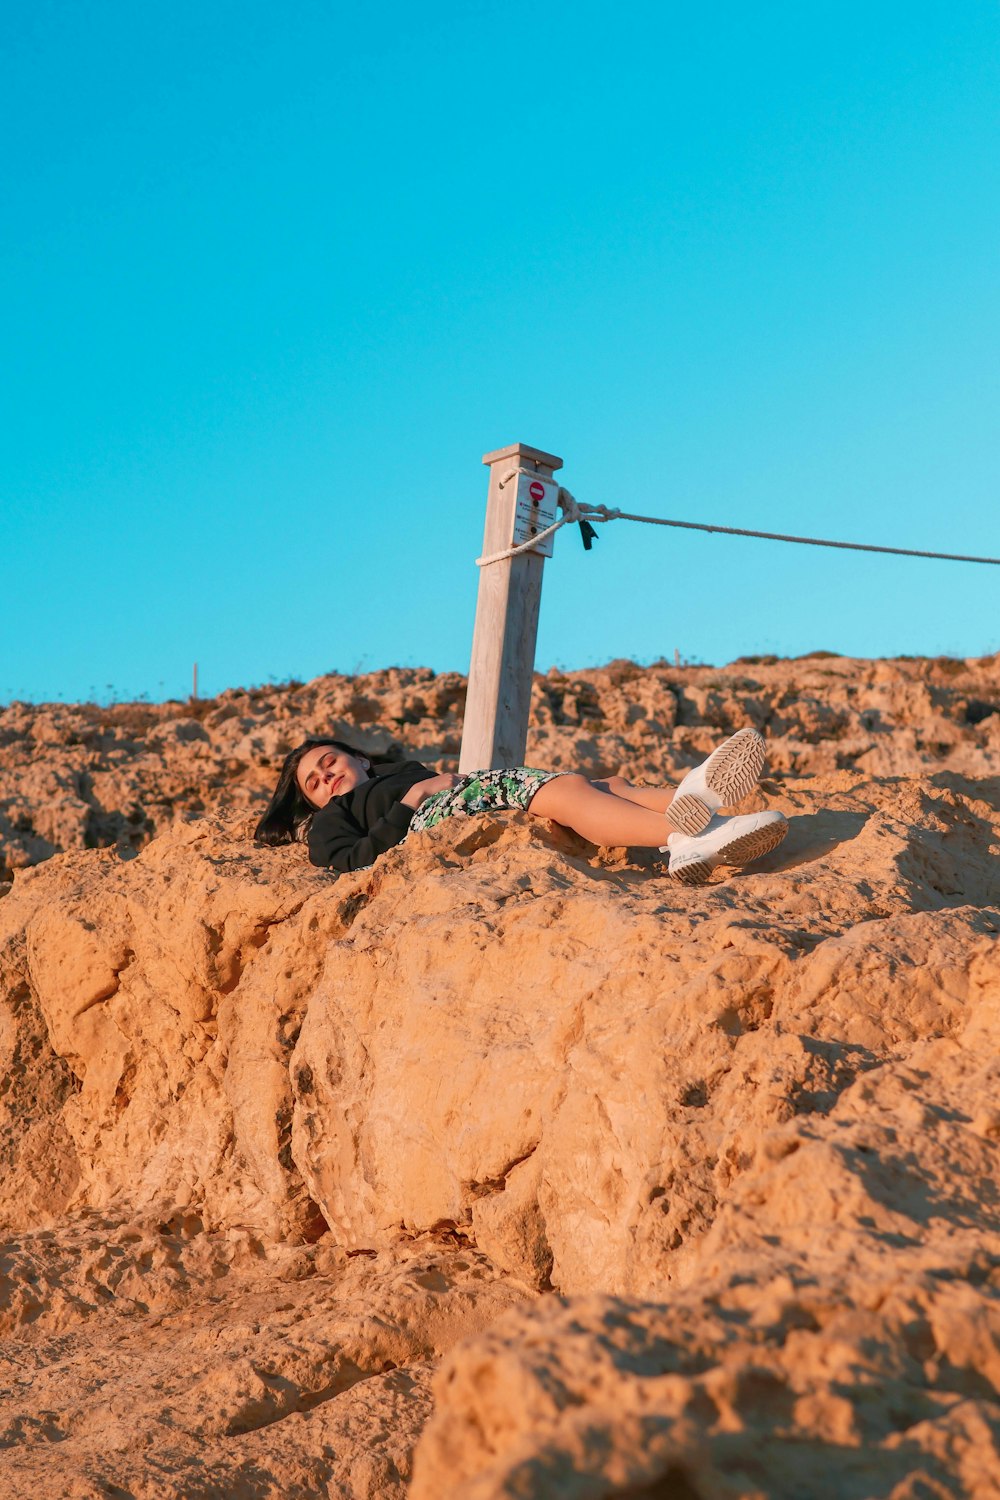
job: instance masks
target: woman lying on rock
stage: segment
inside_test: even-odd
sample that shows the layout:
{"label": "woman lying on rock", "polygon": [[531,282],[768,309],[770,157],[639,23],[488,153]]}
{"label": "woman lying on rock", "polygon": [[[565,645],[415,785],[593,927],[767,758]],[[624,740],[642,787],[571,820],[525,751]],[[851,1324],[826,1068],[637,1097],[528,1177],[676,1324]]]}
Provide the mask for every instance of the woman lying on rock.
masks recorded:
{"label": "woman lying on rock", "polygon": [[482,771],[464,775],[434,773],[416,761],[375,760],[342,741],[311,737],[286,756],[273,798],[255,830],[256,842],[270,846],[307,838],[311,863],[341,872],[364,868],[411,833],[428,829],[446,818],[514,808],[559,823],[599,846],[655,847],[669,854],[669,874],[690,885],[704,884],[717,866],[744,866],[778,846],[788,829],[784,816],[775,810],[725,818],[717,810],[736,803],[751,791],[759,779],[765,756],[764,739],[748,727],[723,742],[702,764],[687,773],[676,789],[636,787],[621,776],[592,781],[581,774],[551,772],[522,767]]}

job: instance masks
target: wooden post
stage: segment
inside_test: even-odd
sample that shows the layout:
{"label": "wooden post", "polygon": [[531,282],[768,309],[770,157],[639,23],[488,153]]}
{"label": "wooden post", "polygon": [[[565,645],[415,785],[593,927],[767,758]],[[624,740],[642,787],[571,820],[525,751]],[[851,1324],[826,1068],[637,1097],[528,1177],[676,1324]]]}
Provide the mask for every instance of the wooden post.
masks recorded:
{"label": "wooden post", "polygon": [[[525,754],[544,557],[538,552],[528,552],[481,568],[459,769],[464,772],[523,764]],[[484,557],[507,549],[513,542],[517,481],[512,476],[517,469],[530,469],[547,482],[562,465],[562,459],[518,442],[483,456],[490,473],[483,550]]]}

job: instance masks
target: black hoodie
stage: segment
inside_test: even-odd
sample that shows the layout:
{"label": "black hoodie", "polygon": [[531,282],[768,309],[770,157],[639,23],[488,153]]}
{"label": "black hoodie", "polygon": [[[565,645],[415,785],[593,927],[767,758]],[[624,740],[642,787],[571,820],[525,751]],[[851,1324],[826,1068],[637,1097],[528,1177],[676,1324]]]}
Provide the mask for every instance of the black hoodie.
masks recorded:
{"label": "black hoodie", "polygon": [[400,798],[416,783],[433,777],[435,773],[416,761],[382,761],[372,763],[370,778],[343,795],[335,797],[314,814],[308,836],[309,857],[314,865],[344,872],[367,868],[380,855],[401,841],[407,833],[414,810],[402,804]]}

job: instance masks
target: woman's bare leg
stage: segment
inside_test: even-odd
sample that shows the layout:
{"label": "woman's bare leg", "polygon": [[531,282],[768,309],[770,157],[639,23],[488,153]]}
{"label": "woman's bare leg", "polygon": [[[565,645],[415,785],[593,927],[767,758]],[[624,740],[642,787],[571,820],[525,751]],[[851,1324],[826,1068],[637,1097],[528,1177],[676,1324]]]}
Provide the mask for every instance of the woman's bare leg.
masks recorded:
{"label": "woman's bare leg", "polygon": [[665,812],[673,799],[675,789],[668,787],[635,787],[626,778],[617,776],[591,782],[600,791],[612,794],[636,804],[661,813]]}
{"label": "woman's bare leg", "polygon": [[[533,796],[528,809],[531,814],[549,819],[570,828],[594,844],[606,846],[659,847],[665,845],[672,830],[659,809],[648,808],[613,792],[606,792],[580,774],[564,774],[544,784]],[[665,796],[668,805],[672,794],[664,789],[652,789],[660,796]]]}

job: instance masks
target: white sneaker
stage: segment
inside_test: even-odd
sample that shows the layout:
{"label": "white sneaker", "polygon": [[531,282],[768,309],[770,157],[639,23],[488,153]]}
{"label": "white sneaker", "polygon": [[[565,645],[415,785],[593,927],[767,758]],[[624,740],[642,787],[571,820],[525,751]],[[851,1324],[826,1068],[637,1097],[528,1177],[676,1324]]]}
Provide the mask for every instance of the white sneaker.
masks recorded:
{"label": "white sneaker", "polygon": [[713,870],[720,865],[743,866],[763,856],[779,845],[788,832],[788,824],[783,814],[774,809],[731,818],[713,817],[704,832],[693,838],[680,833],[672,833],[660,852],[669,852],[669,874],[685,884],[700,885],[708,881]]}
{"label": "white sneaker", "polygon": [[759,779],[763,767],[766,751],[765,740],[753,729],[748,727],[740,730],[720,744],[705,761],[687,773],[681,781],[665,814],[667,822],[679,832],[692,836],[700,833],[720,807],[735,805],[751,791]]}

